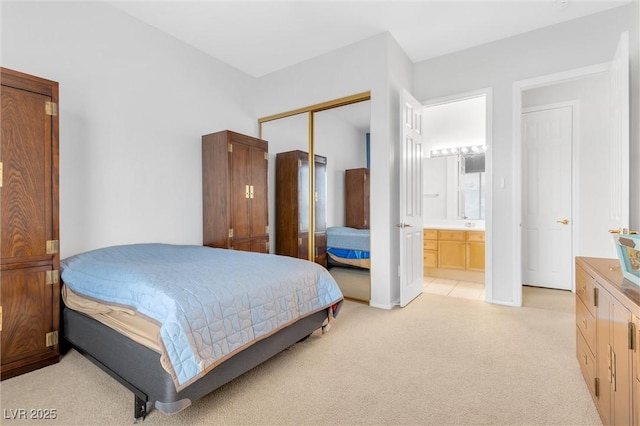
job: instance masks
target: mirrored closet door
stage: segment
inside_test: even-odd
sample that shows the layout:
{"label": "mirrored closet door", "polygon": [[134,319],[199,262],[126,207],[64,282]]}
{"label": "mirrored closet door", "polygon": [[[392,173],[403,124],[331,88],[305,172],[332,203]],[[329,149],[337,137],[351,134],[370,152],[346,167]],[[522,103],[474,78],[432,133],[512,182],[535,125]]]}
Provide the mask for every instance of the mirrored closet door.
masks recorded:
{"label": "mirrored closet door", "polygon": [[[327,267],[341,286],[346,297],[368,302],[370,293],[369,198],[370,97],[369,92],[259,119],[261,138],[269,141],[269,189],[271,252],[307,259]],[[358,290],[353,291],[348,288],[350,283]]]}

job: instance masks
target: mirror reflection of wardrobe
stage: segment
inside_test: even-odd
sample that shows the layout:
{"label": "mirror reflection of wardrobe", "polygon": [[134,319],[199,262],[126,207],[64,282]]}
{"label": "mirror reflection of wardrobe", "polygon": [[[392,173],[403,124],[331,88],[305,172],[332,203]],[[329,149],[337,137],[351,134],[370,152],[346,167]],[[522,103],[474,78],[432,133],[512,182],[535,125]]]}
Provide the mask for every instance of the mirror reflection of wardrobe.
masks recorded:
{"label": "mirror reflection of wardrobe", "polygon": [[[348,298],[368,302],[370,297],[370,285],[368,241],[369,229],[356,229],[362,242],[362,234],[367,236],[367,259],[366,264],[357,259],[354,264],[336,262],[328,254],[322,255],[327,248],[332,230],[349,231],[346,221],[347,197],[345,177],[349,171],[357,170],[368,175],[369,154],[370,114],[369,94],[366,93],[260,119],[260,137],[269,142],[269,212],[271,252],[305,258],[319,263],[328,268]],[[300,231],[308,231],[313,225],[314,233],[300,232],[298,243],[304,246],[297,251],[291,246],[284,254],[278,227],[291,226],[289,221],[306,214],[310,219],[299,218]],[[302,180],[298,183],[298,191],[294,194],[288,181],[294,180],[296,175]],[[281,202],[278,206],[278,197],[287,192],[289,209]],[[298,158],[299,170],[295,170],[296,164],[285,159]],[[278,184],[278,174],[286,177],[285,182]],[[367,195],[367,207],[359,206],[362,211],[369,210]],[[312,152],[316,161],[310,162]],[[308,196],[307,203],[302,202]]]}

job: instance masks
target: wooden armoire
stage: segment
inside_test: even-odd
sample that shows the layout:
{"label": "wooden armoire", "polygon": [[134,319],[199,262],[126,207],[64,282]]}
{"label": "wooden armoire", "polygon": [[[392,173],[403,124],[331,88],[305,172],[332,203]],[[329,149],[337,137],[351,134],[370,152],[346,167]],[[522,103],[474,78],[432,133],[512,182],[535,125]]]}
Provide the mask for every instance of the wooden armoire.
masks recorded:
{"label": "wooden armoire", "polygon": [[345,226],[358,229],[369,229],[370,189],[369,176],[369,170],[365,168],[345,170],[345,207],[346,221]]}
{"label": "wooden armoire", "polygon": [[[296,150],[277,154],[276,159],[276,253],[283,255],[305,259],[309,259],[309,211],[310,207],[309,188],[309,153],[302,151]],[[314,256],[315,262],[326,267],[327,263],[326,247],[327,189],[327,158],[315,154],[315,192],[314,196],[315,214],[315,251]]]}
{"label": "wooden armoire", "polygon": [[268,142],[260,139],[227,130],[202,136],[203,213],[203,245],[213,247],[265,253],[269,253],[268,207]]}
{"label": "wooden armoire", "polygon": [[5,379],[34,370],[59,361],[58,335],[60,314],[59,250],[58,123],[58,83],[8,69],[0,68],[1,93],[0,188],[0,275],[0,306],[1,378]]}

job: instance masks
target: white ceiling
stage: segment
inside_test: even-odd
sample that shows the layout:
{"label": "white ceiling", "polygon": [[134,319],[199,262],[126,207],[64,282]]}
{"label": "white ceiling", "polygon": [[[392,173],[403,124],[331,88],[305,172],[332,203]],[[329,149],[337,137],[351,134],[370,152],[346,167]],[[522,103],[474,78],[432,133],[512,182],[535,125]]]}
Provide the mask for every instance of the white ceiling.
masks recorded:
{"label": "white ceiling", "polygon": [[390,32],[414,63],[431,58],[627,4],[632,0],[491,0],[338,1],[334,0],[316,1],[301,0],[295,1],[173,1],[159,0],[116,1],[110,0],[110,4],[147,23],[254,77],[259,77],[278,70],[384,32]]}

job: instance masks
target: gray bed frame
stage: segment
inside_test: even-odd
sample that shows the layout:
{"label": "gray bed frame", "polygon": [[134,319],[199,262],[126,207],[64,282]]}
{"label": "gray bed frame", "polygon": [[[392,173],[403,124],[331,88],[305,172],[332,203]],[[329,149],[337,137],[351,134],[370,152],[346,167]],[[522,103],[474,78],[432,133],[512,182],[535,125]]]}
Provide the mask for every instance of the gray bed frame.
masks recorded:
{"label": "gray bed frame", "polygon": [[136,422],[143,420],[148,412],[154,407],[165,414],[177,413],[209,393],[246,372],[294,344],[304,339],[323,326],[328,314],[326,308],[303,318],[272,335],[259,341],[226,360],[203,377],[177,393],[170,375],[160,365],[160,354],[134,341],[88,316],[65,307],[63,311],[62,325],[64,339],[74,348],[134,393],[134,417]]}

